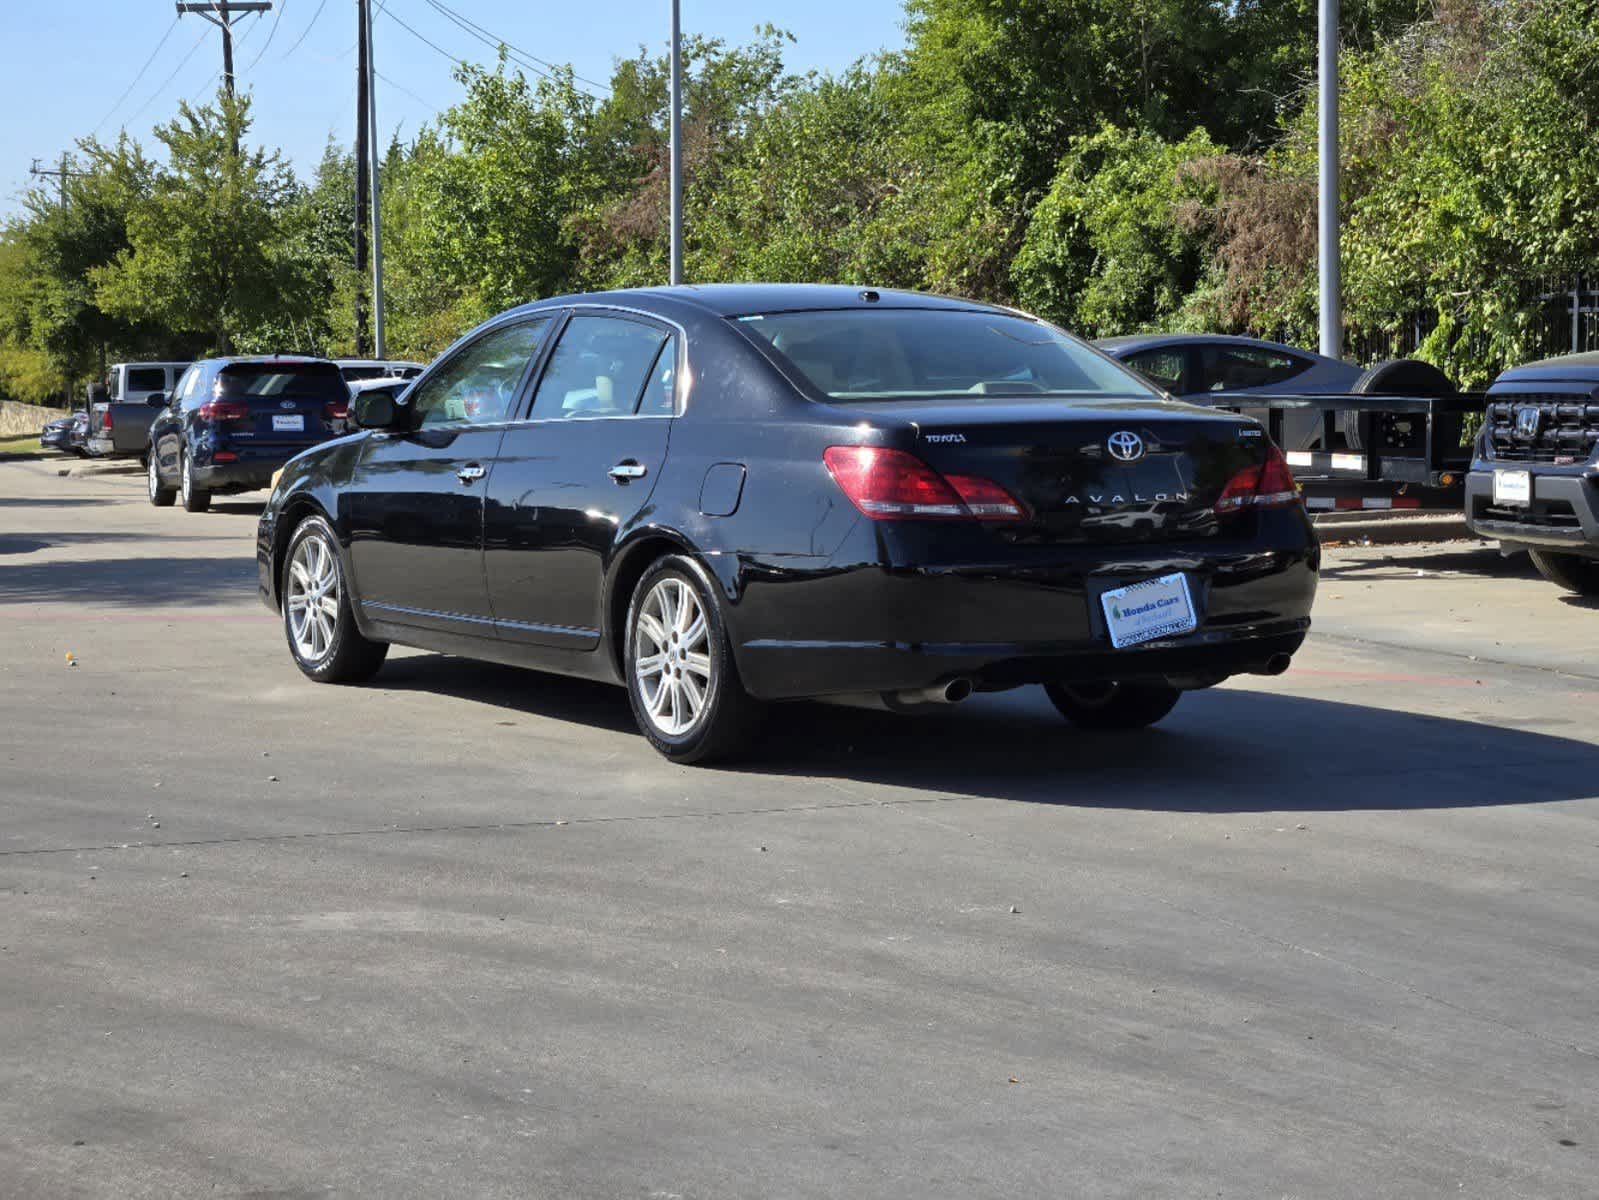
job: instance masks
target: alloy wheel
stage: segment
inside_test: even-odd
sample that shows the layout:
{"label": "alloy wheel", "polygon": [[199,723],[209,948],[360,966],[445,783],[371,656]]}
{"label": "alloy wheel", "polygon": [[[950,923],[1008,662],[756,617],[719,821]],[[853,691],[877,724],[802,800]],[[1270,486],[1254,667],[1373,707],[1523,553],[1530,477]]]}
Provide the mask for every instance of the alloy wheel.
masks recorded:
{"label": "alloy wheel", "polygon": [[328,654],[333,644],[339,612],[339,574],[334,552],[320,536],[304,538],[296,549],[289,567],[286,602],[291,636],[300,655],[309,662],[318,662]]}
{"label": "alloy wheel", "polygon": [[153,448],[148,460],[147,479],[149,497],[152,501],[156,499],[160,490],[158,465]]}
{"label": "alloy wheel", "polygon": [[688,732],[700,719],[711,693],[713,669],[706,618],[694,589],[684,580],[668,576],[657,581],[640,607],[634,629],[633,670],[647,718],[663,734],[676,737]]}
{"label": "alloy wheel", "polygon": [[192,494],[192,481],[190,461],[189,457],[186,453],[181,456],[181,486],[185,507],[189,505]]}

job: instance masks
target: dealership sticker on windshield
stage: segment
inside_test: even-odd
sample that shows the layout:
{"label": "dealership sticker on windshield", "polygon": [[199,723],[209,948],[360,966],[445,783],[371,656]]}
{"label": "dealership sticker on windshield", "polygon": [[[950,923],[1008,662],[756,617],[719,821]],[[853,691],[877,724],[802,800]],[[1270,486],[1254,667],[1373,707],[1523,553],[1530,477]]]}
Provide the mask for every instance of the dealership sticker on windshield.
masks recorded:
{"label": "dealership sticker on windshield", "polygon": [[1165,637],[1188,633],[1197,628],[1197,620],[1186,574],[1175,573],[1102,593],[1101,601],[1113,648],[1121,648]]}

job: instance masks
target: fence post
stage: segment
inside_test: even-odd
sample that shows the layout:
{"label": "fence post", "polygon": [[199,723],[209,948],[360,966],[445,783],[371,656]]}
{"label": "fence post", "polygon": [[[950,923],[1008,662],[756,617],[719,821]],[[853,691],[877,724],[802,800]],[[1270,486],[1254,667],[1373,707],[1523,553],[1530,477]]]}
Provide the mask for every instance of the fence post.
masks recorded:
{"label": "fence post", "polygon": [[1574,355],[1580,351],[1582,280],[1580,273],[1576,278],[1572,293],[1571,326],[1571,351]]}

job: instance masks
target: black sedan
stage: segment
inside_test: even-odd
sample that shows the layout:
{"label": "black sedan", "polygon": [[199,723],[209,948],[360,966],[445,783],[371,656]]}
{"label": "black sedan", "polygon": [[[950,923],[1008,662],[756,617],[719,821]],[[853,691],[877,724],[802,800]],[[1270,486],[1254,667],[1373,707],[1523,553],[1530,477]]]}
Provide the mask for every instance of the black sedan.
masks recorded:
{"label": "black sedan", "polygon": [[708,760],[742,745],[768,702],[818,697],[914,710],[1021,685],[1042,684],[1066,718],[1089,729],[1134,728],[1160,720],[1186,690],[1211,686],[1238,672],[1279,674],[1306,636],[1320,552],[1283,457],[1255,421],[1168,400],[1129,369],[1054,328],[1021,314],[958,300],[841,287],[722,285],[553,298],[501,314],[453,345],[399,398],[358,397],[352,415],[362,430],[290,461],[259,520],[260,594],[283,618],[290,654],[308,677],[329,683],[370,678],[391,642],[622,683],[648,740],[675,761]]}
{"label": "black sedan", "polygon": [[268,487],[275,472],[296,453],[344,432],[350,398],[349,387],[332,361],[295,356],[215,358],[195,362],[183,373],[150,428],[150,448],[146,465],[149,502],[165,507],[180,499],[186,512],[204,512],[215,494],[231,494]]}

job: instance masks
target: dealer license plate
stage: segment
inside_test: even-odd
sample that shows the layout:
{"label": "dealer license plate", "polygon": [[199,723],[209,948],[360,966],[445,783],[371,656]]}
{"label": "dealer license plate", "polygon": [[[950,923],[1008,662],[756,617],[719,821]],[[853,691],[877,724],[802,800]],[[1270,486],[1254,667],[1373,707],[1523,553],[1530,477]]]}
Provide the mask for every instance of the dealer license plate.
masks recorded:
{"label": "dealer license plate", "polygon": [[304,431],[304,416],[300,414],[280,415],[275,414],[272,418],[272,427],[274,431]]}
{"label": "dealer license plate", "polygon": [[1186,574],[1175,573],[1102,593],[1101,602],[1113,648],[1121,648],[1161,638],[1188,633],[1197,628],[1197,620]]}
{"label": "dealer license plate", "polygon": [[1531,474],[1525,470],[1500,470],[1493,473],[1493,499],[1496,504],[1531,505]]}

